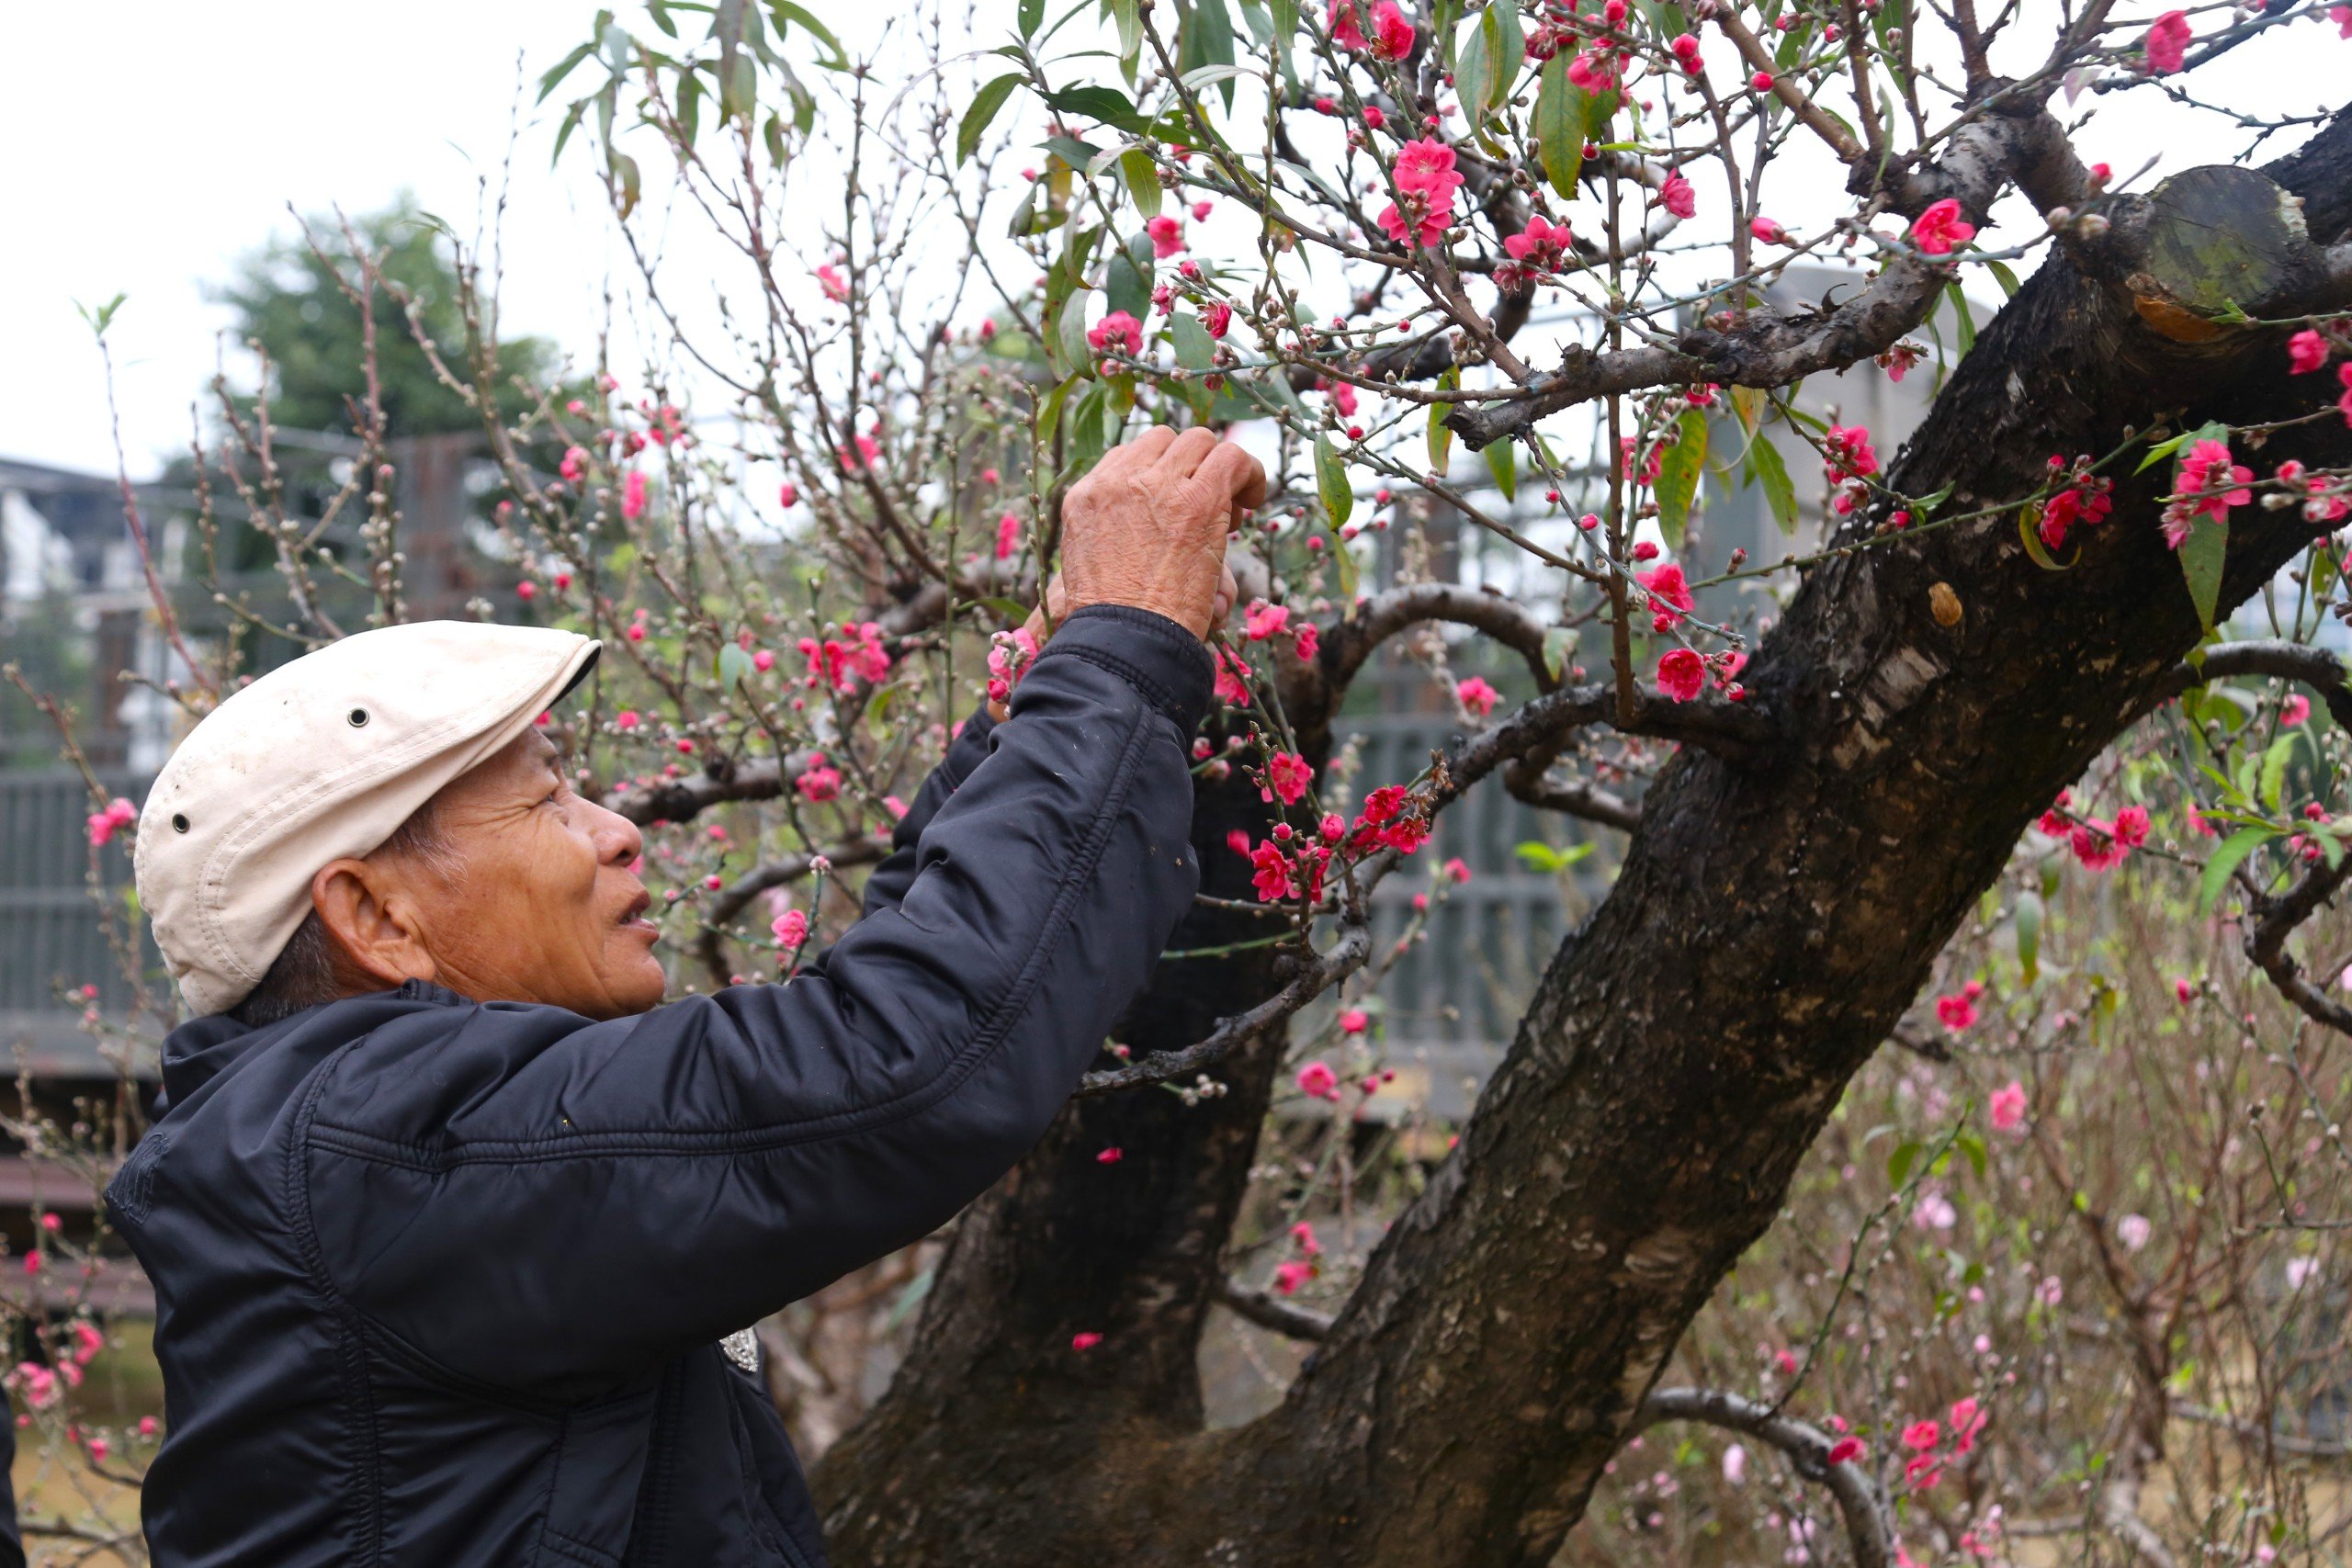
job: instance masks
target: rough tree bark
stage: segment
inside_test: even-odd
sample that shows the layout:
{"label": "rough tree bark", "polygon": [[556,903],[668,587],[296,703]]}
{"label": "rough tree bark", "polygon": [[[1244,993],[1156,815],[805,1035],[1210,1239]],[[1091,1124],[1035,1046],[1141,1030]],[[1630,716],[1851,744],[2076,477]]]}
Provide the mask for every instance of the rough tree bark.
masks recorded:
{"label": "rough tree bark", "polygon": [[[2164,466],[2118,484],[2114,513],[2064,574],[2035,568],[2020,549],[2014,509],[1816,567],[1743,675],[1781,739],[1766,756],[1736,761],[1687,747],[1652,788],[1613,893],[1560,951],[1455,1153],[1389,1235],[1283,1406],[1243,1429],[1203,1433],[1193,1356],[1277,1059],[1271,1041],[1224,1065],[1231,1095],[1187,1111],[1164,1090],[1084,1102],[966,1220],[894,1389],[818,1472],[838,1562],[909,1568],[938,1564],[1541,1564],[1554,1556],[1693,1314],[1779,1209],[1792,1176],[1849,1077],[1886,1036],[2030,820],[2153,700],[2200,630],[2156,521]],[[1908,495],[1951,486],[1953,509],[2032,492],[2051,455],[2108,452],[2135,428],[2306,413],[2321,395],[2290,380],[2277,333],[2184,330],[2177,302],[2197,293],[2144,240],[2167,221],[2155,205],[2124,213],[2112,243],[2050,259],[1982,335],[1889,476]],[[1275,983],[1261,967],[1170,964],[1138,1015],[1137,1045],[1188,1039]],[[2339,242],[2352,220],[2352,121],[2342,117],[2302,152],[2264,172],[2299,197],[2313,240]],[[2243,601],[2311,537],[2294,512],[2235,513],[2222,602]],[[2345,462],[2352,437],[2333,416],[2274,438],[2263,457]],[[2342,278],[2314,252],[2291,257],[2278,308],[2344,302]],[[1249,800],[1204,794],[1200,847],[1216,868],[1227,818]],[[1964,615],[1947,628],[1929,609],[1935,584],[1955,592]],[[1092,1158],[1106,1142],[1126,1150],[1114,1179]],[[1108,1337],[1084,1358],[1068,1348],[1081,1328]]]}

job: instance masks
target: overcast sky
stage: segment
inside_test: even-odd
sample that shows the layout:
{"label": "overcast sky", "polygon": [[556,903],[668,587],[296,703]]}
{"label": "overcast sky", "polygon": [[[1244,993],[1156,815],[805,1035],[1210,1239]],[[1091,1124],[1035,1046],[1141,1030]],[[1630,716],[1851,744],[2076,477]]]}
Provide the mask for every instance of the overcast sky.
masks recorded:
{"label": "overcast sky", "polygon": [[[291,231],[288,209],[371,211],[405,189],[463,232],[472,229],[486,178],[495,189],[508,145],[519,58],[530,78],[585,34],[595,6],[585,0],[410,0],[390,8],[296,0],[217,0],[195,6],[131,0],[102,10],[0,0],[0,56],[11,68],[0,114],[9,178],[0,261],[0,456],[104,471],[114,466],[99,359],[74,305],[128,294],[113,331],[125,446],[135,476],[148,473],[187,441],[190,404],[210,376],[224,313],[204,295],[269,236]],[[575,351],[591,352],[607,275],[617,268],[598,192],[579,158],[549,172],[550,121],[526,101],[504,234],[507,331],[546,333]],[[2352,51],[2330,26],[2301,23],[2199,73],[2197,86],[2220,100],[2295,111],[2330,101]],[[2110,101],[2080,145],[2126,173],[2154,155],[2160,174],[2234,152],[2240,139],[2199,133],[2144,88]],[[830,3],[816,6],[855,47],[878,13]],[[979,0],[979,31],[999,10],[1009,27],[1012,0]],[[1793,229],[1813,215],[1774,205]],[[2024,0],[2028,19],[2053,0]]]}
{"label": "overcast sky", "polygon": [[[0,243],[0,456],[104,471],[114,467],[99,357],[74,304],[129,295],[111,333],[127,453],[137,475],[187,444],[190,403],[209,378],[224,311],[206,302],[205,287],[230,277],[239,258],[293,225],[287,209],[368,211],[412,189],[423,206],[469,232],[482,176],[495,183],[507,144],[519,51],[535,73],[585,35],[594,8],[578,0],[406,0],[393,7],[287,0],[44,6],[0,0],[0,59],[8,62],[8,87],[0,93],[0,146],[6,149],[8,218]],[[601,196],[582,178],[548,173],[548,130],[526,128],[506,231],[509,328],[580,341],[568,322],[594,320],[602,276]]]}

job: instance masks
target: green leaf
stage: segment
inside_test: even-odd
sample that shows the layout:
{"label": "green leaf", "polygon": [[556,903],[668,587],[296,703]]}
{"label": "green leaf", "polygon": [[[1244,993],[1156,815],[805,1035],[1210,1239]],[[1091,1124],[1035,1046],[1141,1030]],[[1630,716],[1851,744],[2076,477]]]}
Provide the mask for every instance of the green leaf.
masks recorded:
{"label": "green leaf", "polygon": [[1065,403],[1071,390],[1079,382],[1080,377],[1071,376],[1060,380],[1039,406],[1036,423],[1036,439],[1041,446],[1050,446]]}
{"label": "green leaf", "polygon": [[1661,455],[1659,472],[1654,489],[1659,510],[1660,527],[1668,549],[1679,551],[1707,451],[1709,428],[1703,416],[1696,408],[1686,410],[1677,421],[1678,437]]}
{"label": "green leaf", "polygon": [[1546,628],[1543,645],[1544,663],[1555,681],[1565,681],[1568,656],[1576,648],[1577,639],[1574,629],[1555,625]]}
{"label": "green leaf", "polygon": [[1544,173],[1554,191],[1565,200],[1575,200],[1584,143],[1585,92],[1567,81],[1568,55],[1563,51],[1545,62],[1540,75],[1534,122]]}
{"label": "green leaf", "polygon": [[2013,271],[2004,263],[1997,261],[1989,261],[1986,265],[2003,289],[2006,298],[2014,299],[2021,285]]}
{"label": "green leaf", "polygon": [[1017,10],[1017,25],[1020,36],[1025,40],[1033,39],[1042,22],[1044,14],[1044,0],[1019,0]]}
{"label": "green leaf", "polygon": [[1514,852],[1521,861],[1533,870],[1549,874],[1555,874],[1575,865],[1593,853],[1598,845],[1589,840],[1563,848],[1556,848],[1542,841],[1531,840],[1514,845]]}
{"label": "green leaf", "polygon": [[1340,598],[1342,603],[1352,604],[1360,593],[1360,566],[1353,549],[1348,542],[1336,540],[1329,553],[1333,567]]}
{"label": "green leaf", "polygon": [[[1608,132],[1611,121],[1621,102],[1622,95],[1614,89],[1599,94],[1585,94],[1585,119],[1588,140],[1600,143],[1608,143]],[[1618,148],[1623,152],[1631,149]]]}
{"label": "green leaf", "polygon": [[572,102],[560,125],[558,132],[554,140],[550,161],[550,168],[560,161],[563,148],[572,133],[582,122],[591,99],[584,98]]}
{"label": "green leaf", "polygon": [[2202,629],[2212,632],[2227,547],[2228,525],[2226,514],[2219,517],[2200,516],[2194,522],[2188,536],[2177,552],[2188,587]]}
{"label": "green leaf", "polygon": [[984,133],[1012,91],[1024,80],[1021,73],[1003,73],[984,85],[975,96],[961,122],[957,132],[956,156],[959,166],[972,158]]}
{"label": "green leaf", "polygon": [[2266,825],[2243,829],[2225,840],[2210,856],[2200,878],[2199,901],[2199,916],[2210,915],[2221,894],[2234,871],[2260,845],[2278,836],[2276,829]]}
{"label": "green leaf", "polygon": [[1120,154],[1119,164],[1123,178],[1138,213],[1147,222],[1159,215],[1162,208],[1162,189],[1158,177],[1157,167],[1149,155],[1139,148],[1130,148]]}
{"label": "green leaf", "polygon": [[911,1318],[929,1293],[934,1280],[935,1269],[925,1269],[901,1291],[886,1318],[881,1331],[887,1335]]}
{"label": "green leaf", "polygon": [[2259,772],[2259,799],[2268,810],[2276,812],[2279,807],[2286,768],[2297,743],[2299,732],[2290,731],[2274,741],[2264,752]]}
{"label": "green leaf", "polygon": [[[1427,419],[1427,447],[1431,470],[1442,479],[1448,473],[1453,431],[1444,423],[1444,417],[1453,405],[1446,402],[1434,402],[1430,405]],[[1439,378],[1438,385],[1441,389],[1449,390],[1459,389],[1459,368],[1451,367]]]}
{"label": "green leaf", "polygon": [[1177,362],[1182,368],[1205,372],[1214,366],[1215,342],[1196,316],[1189,311],[1180,311],[1170,318],[1170,326]]}
{"label": "green leaf", "polygon": [[611,156],[612,172],[618,185],[621,198],[619,215],[624,220],[632,213],[641,196],[641,175],[636,161],[627,154],[613,152]]}
{"label": "green leaf", "polygon": [[1947,285],[1946,293],[1956,313],[1959,357],[1964,357],[1973,348],[1975,339],[1975,328],[1966,298],[1956,281]]}
{"label": "green leaf", "polygon": [[[1463,111],[1474,127],[1484,118],[1485,111],[1493,96],[1499,68],[1486,12],[1469,23],[1457,46],[1454,76],[1456,91]],[[1501,0],[1511,5],[1516,0]]]}
{"label": "green leaf", "polygon": [[[1185,19],[1179,43],[1179,74],[1182,74],[1206,67],[1230,66],[1235,63],[1235,39],[1225,0],[1191,0],[1190,14]],[[1234,87],[1230,77],[1218,81],[1219,89],[1228,112],[1232,108]]]}
{"label": "green leaf", "polygon": [[1347,522],[1352,509],[1353,494],[1346,466],[1326,435],[1317,433],[1315,445],[1315,464],[1317,490],[1329,525],[1336,530]]}
{"label": "green leaf", "polygon": [[1097,380],[1067,410],[1064,416],[1067,427],[1066,444],[1069,456],[1069,473],[1075,475],[1091,468],[1108,447],[1102,430],[1108,401],[1105,388]]}
{"label": "green leaf", "polygon": [[808,9],[791,0],[772,0],[771,10],[780,37],[786,32],[787,22],[797,23],[814,36],[830,51],[831,59],[823,62],[831,68],[840,69],[847,64],[846,54],[835,35]]}
{"label": "green leaf", "polygon": [[747,681],[756,671],[752,655],[732,641],[720,647],[717,662],[718,680],[722,688],[731,689],[740,682]]}
{"label": "green leaf", "polygon": [[2044,918],[2044,905],[2038,895],[2029,892],[2018,895],[2013,919],[2018,953],[2025,983],[2030,987],[2037,983],[2039,950]]}
{"label": "green leaf", "polygon": [[1491,39],[1498,71],[1496,85],[1488,107],[1499,107],[1510,96],[1526,53],[1520,0],[1490,0],[1485,16],[1493,30]]}
{"label": "green leaf", "polygon": [[1147,123],[1125,95],[1112,87],[1098,85],[1078,85],[1045,95],[1046,103],[1065,114],[1081,117],[1138,136],[1146,134]]}
{"label": "green leaf", "polygon": [[1987,1148],[1983,1139],[1973,1134],[1962,1133],[1955,1136],[1954,1144],[1968,1159],[1976,1176],[1981,1179],[1986,1172],[1988,1161]]}
{"label": "green leaf", "polygon": [[1151,271],[1148,258],[1149,243],[1148,236],[1136,236],[1142,240],[1147,257],[1139,270],[1131,247],[1113,253],[1106,269],[1104,286],[1107,308],[1111,311],[1124,311],[1140,321],[1147,321],[1150,306]]}
{"label": "green leaf", "polygon": [[1792,483],[1781,456],[1769,438],[1760,433],[1749,446],[1749,462],[1777,524],[1783,534],[1793,534],[1798,521],[1798,509]]}
{"label": "green leaf", "polygon": [[2181,433],[2150,446],[2134,471],[2140,472],[2170,457],[2181,447],[2201,434],[2201,430]]}
{"label": "green leaf", "polygon": [[1048,136],[1043,146],[1073,170],[1089,169],[1096,166],[1097,161],[1106,157],[1106,152],[1077,137],[1057,134]]}
{"label": "green leaf", "polygon": [[94,310],[76,301],[76,309],[96,337],[103,338],[116,314],[127,299],[127,293],[119,292]]}
{"label": "green leaf", "polygon": [[1055,331],[1049,339],[1049,344],[1057,357],[1053,367],[1059,373],[1091,377],[1093,361],[1091,347],[1086,340],[1087,290],[1073,290],[1063,303]]}
{"label": "green leaf", "polygon": [[1139,0],[1104,0],[1105,9],[1115,24],[1119,40],[1119,58],[1124,65],[1137,60],[1140,54],[1142,42],[1142,29]]}
{"label": "green leaf", "polygon": [[2077,546],[2075,555],[2063,563],[2052,557],[2040,536],[2039,526],[2042,514],[2042,508],[2037,503],[2029,503],[2019,509],[2018,523],[2022,545],[2030,558],[2043,570],[2056,572],[2069,570],[2080,558],[2081,547]]}
{"label": "green leaf", "polygon": [[1515,501],[1516,480],[1516,443],[1512,441],[1497,441],[1485,448],[1482,453],[1498,488],[1508,502]]}
{"label": "green leaf", "polygon": [[1904,1186],[1924,1148],[1918,1141],[1906,1141],[1899,1145],[1889,1156],[1887,1170],[1890,1186],[1898,1190]]}
{"label": "green leaf", "polygon": [[600,22],[590,40],[577,46],[542,74],[537,101],[544,102],[569,73],[596,50],[598,38],[604,29]]}
{"label": "green leaf", "polygon": [[728,118],[748,118],[756,108],[757,99],[756,62],[749,53],[739,53],[720,70],[720,106],[722,116]]}

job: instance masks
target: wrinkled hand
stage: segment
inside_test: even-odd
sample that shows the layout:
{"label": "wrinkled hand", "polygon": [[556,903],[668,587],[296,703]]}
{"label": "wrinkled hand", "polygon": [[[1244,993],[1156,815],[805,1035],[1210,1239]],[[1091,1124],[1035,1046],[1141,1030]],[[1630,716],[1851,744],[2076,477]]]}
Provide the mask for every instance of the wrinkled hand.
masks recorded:
{"label": "wrinkled hand", "polygon": [[1232,578],[1223,568],[1227,534],[1266,496],[1266,478],[1260,463],[1242,449],[1196,426],[1179,434],[1157,425],[1108,453],[1069,493],[1063,504],[1062,571],[1068,612],[1099,604],[1124,604],[1157,613],[1204,637],[1216,616],[1220,588],[1230,608]]}
{"label": "wrinkled hand", "polygon": [[[1062,576],[1057,573],[1049,581],[1043,603],[1030,613],[1023,628],[1040,649],[1048,641],[1052,630],[1069,613],[1068,596]],[[1209,630],[1222,628],[1238,598],[1238,586],[1229,567],[1221,563]],[[1001,722],[1008,716],[1008,704],[991,699],[987,707],[992,720]]]}

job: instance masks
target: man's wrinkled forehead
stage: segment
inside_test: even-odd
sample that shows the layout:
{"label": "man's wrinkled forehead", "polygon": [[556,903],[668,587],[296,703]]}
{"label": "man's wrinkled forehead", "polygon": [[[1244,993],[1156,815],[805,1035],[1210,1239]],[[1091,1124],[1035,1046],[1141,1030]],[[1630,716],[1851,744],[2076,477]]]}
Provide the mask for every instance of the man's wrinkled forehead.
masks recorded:
{"label": "man's wrinkled forehead", "polygon": [[535,728],[522,735],[450,784],[443,793],[450,804],[468,799],[484,800],[526,791],[543,792],[548,778],[561,774],[561,753],[546,735]]}

